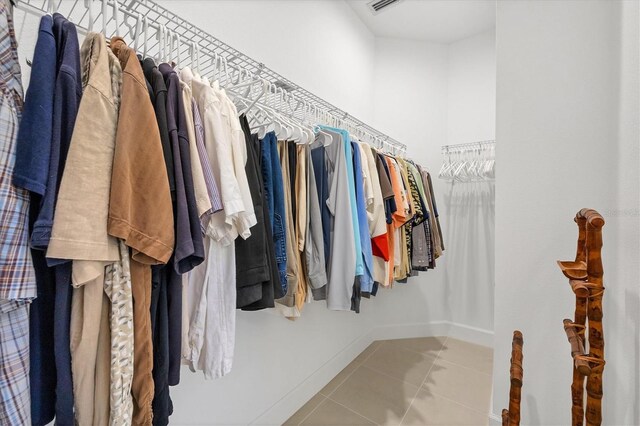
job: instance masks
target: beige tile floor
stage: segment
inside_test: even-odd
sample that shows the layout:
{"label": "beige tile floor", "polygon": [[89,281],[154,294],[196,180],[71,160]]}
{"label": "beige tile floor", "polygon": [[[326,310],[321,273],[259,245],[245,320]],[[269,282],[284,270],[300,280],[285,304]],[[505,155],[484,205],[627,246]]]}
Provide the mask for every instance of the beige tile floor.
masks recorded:
{"label": "beige tile floor", "polygon": [[374,342],[290,418],[284,425],[463,425],[470,426],[487,425],[491,390],[491,379],[493,351],[489,348],[446,337],[432,337],[381,341]]}

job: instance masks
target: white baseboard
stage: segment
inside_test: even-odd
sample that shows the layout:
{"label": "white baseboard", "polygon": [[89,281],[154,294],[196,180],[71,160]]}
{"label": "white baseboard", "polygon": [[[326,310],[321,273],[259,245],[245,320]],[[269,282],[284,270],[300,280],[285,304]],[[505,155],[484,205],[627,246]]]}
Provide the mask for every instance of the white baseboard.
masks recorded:
{"label": "white baseboard", "polygon": [[500,426],[502,425],[502,421],[501,417],[493,413],[490,413],[489,416],[489,426]]}
{"label": "white baseboard", "polygon": [[493,347],[494,333],[493,331],[457,323],[449,322],[450,330],[448,336],[461,340],[489,347]]}
{"label": "white baseboard", "polygon": [[447,336],[449,333],[451,324],[447,321],[435,321],[427,323],[420,323],[398,324],[374,327],[371,332],[372,340],[384,340],[408,338],[420,337]]}
{"label": "white baseboard", "polygon": [[420,323],[400,324],[375,327],[354,341],[329,360],[278,401],[269,409],[250,423],[252,425],[280,425],[317,393],[368,346],[375,340],[382,340],[408,338],[442,336],[448,336],[486,346],[493,346],[493,332],[487,330],[446,321],[435,321],[427,323]]}
{"label": "white baseboard", "polygon": [[372,331],[370,331],[354,341],[320,367],[277,402],[268,410],[250,423],[252,425],[281,425],[302,406],[317,393],[341,371],[373,342]]}

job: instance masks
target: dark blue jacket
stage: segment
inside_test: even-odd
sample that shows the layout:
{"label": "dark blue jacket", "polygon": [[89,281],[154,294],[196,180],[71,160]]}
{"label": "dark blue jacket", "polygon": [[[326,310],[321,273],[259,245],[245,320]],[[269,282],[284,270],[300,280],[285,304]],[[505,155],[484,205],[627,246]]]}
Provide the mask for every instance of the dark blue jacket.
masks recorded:
{"label": "dark blue jacket", "polygon": [[15,167],[13,177],[13,184],[39,195],[44,195],[47,183],[51,145],[53,114],[54,92],[56,76],[56,46],[53,31],[53,16],[46,15],[41,18],[38,37],[34,53],[29,86],[26,94],[22,118],[17,139]]}
{"label": "dark blue jacket", "polygon": [[[54,92],[56,73],[56,47],[53,31],[53,16],[46,15],[41,18],[38,37],[35,48],[29,85],[27,90],[23,112],[17,139],[16,158],[13,179],[14,185],[32,192],[29,216],[29,225],[30,231],[39,212],[41,196],[46,192],[52,132]],[[32,251],[32,259],[36,273],[38,296],[32,303],[30,314],[30,364],[31,420],[34,425],[43,425],[52,421],[55,416],[55,399],[49,395],[55,395],[56,375],[55,363],[42,361],[51,358],[54,352],[53,343],[53,302],[55,293],[53,272],[47,266],[42,251]]]}
{"label": "dark blue jacket", "polygon": [[[48,246],[54,215],[56,197],[71,139],[82,91],[82,81],[77,33],[74,25],[59,14],[54,14],[52,31],[55,41],[54,49],[50,53],[54,59],[54,72],[49,77],[54,88],[49,133],[48,162],[45,173],[46,178],[43,197],[38,205],[33,204],[29,215],[32,226],[32,255],[38,289],[38,298],[31,304],[30,325],[30,342],[32,423],[37,426],[49,423],[55,415],[56,424],[65,425],[74,423],[69,327],[71,304],[71,262],[54,260],[55,268],[45,257],[45,251]],[[27,155],[33,156],[32,160],[39,160],[38,153],[32,150]],[[33,139],[26,142],[34,143]]]}
{"label": "dark blue jacket", "polygon": [[51,146],[51,153],[49,161],[47,184],[39,215],[34,225],[31,242],[33,247],[45,250],[48,246],[52,228],[56,201],[60,182],[63,172],[82,92],[82,85],[79,54],[79,46],[75,26],[59,14],[54,14],[54,33],[56,38],[58,55],[57,66],[57,75],[55,84]]}
{"label": "dark blue jacket", "polygon": [[328,176],[326,168],[325,151],[324,145],[316,148],[312,149],[311,153],[315,176],[316,186],[321,212],[325,261],[329,263],[330,250],[331,214],[327,202],[330,190],[328,184]]}

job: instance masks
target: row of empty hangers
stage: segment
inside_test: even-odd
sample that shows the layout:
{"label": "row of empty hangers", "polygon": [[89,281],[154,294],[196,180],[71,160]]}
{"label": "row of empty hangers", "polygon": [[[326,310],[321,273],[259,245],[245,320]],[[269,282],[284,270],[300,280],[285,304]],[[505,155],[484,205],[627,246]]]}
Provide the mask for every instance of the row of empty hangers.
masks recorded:
{"label": "row of empty hangers", "polygon": [[[212,50],[203,60],[200,50],[200,44],[192,40],[184,40],[178,32],[170,29],[165,25],[150,21],[147,16],[121,6],[121,2],[117,0],[75,0],[68,15],[71,15],[81,1],[86,11],[79,20],[89,19],[86,28],[79,27],[79,32],[84,34],[88,31],[100,31],[108,38],[112,35],[118,35],[132,41],[131,47],[144,57],[151,56],[158,61],[172,63],[179,67],[189,66],[196,72],[201,71],[201,65],[208,70],[209,81],[218,83],[230,96],[242,112],[252,112],[258,117],[279,119],[278,124],[287,131],[283,134],[299,141],[301,137],[299,128],[314,128],[318,123],[347,130],[351,135],[384,151],[396,155],[403,155],[406,151],[406,146],[393,141],[388,137],[369,131],[369,127],[361,122],[352,123],[348,114],[341,111],[339,115],[296,95],[277,84],[258,75],[262,66],[255,73],[234,64],[230,64],[227,57]],[[43,0],[43,9],[50,14],[56,13],[63,0]],[[94,2],[99,2],[101,7],[98,16],[94,16]],[[22,9],[21,3],[34,3],[34,0],[18,0],[17,6]],[[33,12],[32,8],[23,8],[29,12]],[[151,55],[152,50],[157,50],[156,55]],[[121,33],[122,28],[126,28],[125,34]],[[251,114],[256,126],[256,117]],[[101,18],[100,27],[96,27]],[[254,127],[262,129],[263,125]]]}
{"label": "row of empty hangers", "polygon": [[490,140],[464,144],[452,145],[447,145],[442,147],[442,152],[445,157],[441,168],[438,175],[440,179],[447,181],[454,182],[493,181],[495,178],[495,141]]}

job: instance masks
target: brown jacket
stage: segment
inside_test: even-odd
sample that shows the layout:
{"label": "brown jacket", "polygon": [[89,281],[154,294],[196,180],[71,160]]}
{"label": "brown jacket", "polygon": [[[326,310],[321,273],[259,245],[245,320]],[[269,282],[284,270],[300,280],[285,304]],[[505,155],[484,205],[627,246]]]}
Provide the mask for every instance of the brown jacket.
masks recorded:
{"label": "brown jacket", "polygon": [[152,421],[152,402],[154,394],[154,384],[152,376],[153,356],[150,314],[151,282],[151,272],[150,265],[168,262],[174,247],[173,216],[169,184],[156,117],[147,89],[143,72],[134,51],[125,44],[122,38],[116,37],[111,40],[111,48],[120,61],[123,72],[120,113],[118,122],[109,207],[108,230],[111,235],[121,238],[132,249],[131,260],[131,275],[134,304],[134,374],[132,388],[134,402],[133,425],[150,425]]}

